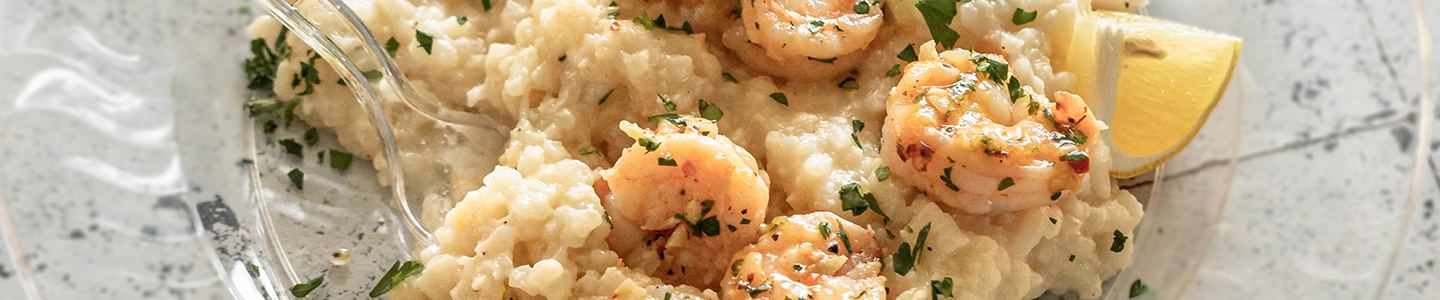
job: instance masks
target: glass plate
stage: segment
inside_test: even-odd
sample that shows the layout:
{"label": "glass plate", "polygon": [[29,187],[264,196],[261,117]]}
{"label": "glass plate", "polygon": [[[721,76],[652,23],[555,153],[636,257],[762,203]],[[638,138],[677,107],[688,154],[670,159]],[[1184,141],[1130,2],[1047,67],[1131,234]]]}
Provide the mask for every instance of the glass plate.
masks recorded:
{"label": "glass plate", "polygon": [[[248,1],[0,1],[0,18],[7,20],[6,38],[0,40],[0,161],[0,287],[0,298],[53,299],[114,298],[202,298],[287,299],[289,286],[325,271],[327,284],[315,295],[338,299],[363,298],[391,262],[405,259],[411,247],[368,163],[357,160],[347,172],[338,173],[308,157],[303,164],[289,164],[275,139],[299,136],[299,131],[284,131],[272,137],[261,134],[239,106],[246,94],[240,61],[249,56],[244,28],[261,7]],[[1309,295],[1343,298],[1406,297],[1409,292],[1383,290],[1408,284],[1388,281],[1400,266],[1422,265],[1433,250],[1399,243],[1421,228],[1406,227],[1417,214],[1415,196],[1435,197],[1435,187],[1417,188],[1413,174],[1431,175],[1411,157],[1428,150],[1429,124],[1427,101],[1396,101],[1386,114],[1348,102],[1323,102],[1316,106],[1343,112],[1308,121],[1274,121],[1272,103],[1287,99],[1292,86],[1275,84],[1291,72],[1324,70],[1284,67],[1292,65],[1346,65],[1352,58],[1286,56],[1288,43],[1322,42],[1303,47],[1347,49],[1357,33],[1411,35],[1424,25],[1409,2],[1385,5],[1315,0],[1315,12],[1294,11],[1243,1],[1154,1],[1150,14],[1239,35],[1247,40],[1243,62],[1224,99],[1192,145],[1151,177],[1122,183],[1148,202],[1139,232],[1135,264],[1114,279],[1107,298],[1123,298],[1130,281],[1144,279],[1158,298],[1246,298]],[[1332,177],[1381,182],[1330,195],[1283,189],[1274,193],[1305,194],[1304,202],[1241,201],[1266,196],[1264,182],[1301,185]],[[1302,127],[1343,135],[1351,132],[1326,126],[1368,121],[1367,116],[1378,118],[1376,130],[1352,133],[1367,144],[1304,144],[1311,139],[1286,140]],[[1280,32],[1277,27],[1332,26],[1343,30],[1357,14],[1370,19],[1370,28],[1339,32],[1346,44],[1327,44],[1325,34]],[[1402,130],[1415,140],[1401,146],[1394,157],[1360,158],[1344,156],[1372,146],[1370,131],[1387,147],[1389,135]],[[1415,82],[1428,65],[1412,57],[1387,72],[1354,75],[1364,84],[1368,75]],[[1311,155],[1345,164],[1356,174],[1336,174],[1298,167]],[[296,167],[307,173],[305,190],[291,190],[285,173]],[[1334,150],[1275,156],[1269,150],[1292,146]],[[330,255],[343,248],[350,252],[348,264],[336,268]],[[1313,235],[1312,244],[1286,245],[1275,241]],[[1412,84],[1401,84],[1414,99],[1430,93]],[[1346,205],[1350,199],[1371,199],[1384,198],[1371,206]],[[332,137],[324,134],[315,149],[336,148]],[[1388,50],[1404,53],[1419,46],[1401,44]],[[1362,99],[1374,87],[1344,94]],[[1284,181],[1267,181],[1269,176],[1293,176]],[[1433,5],[1419,11],[1440,16]],[[1373,51],[1367,37],[1358,47]],[[1378,65],[1374,57],[1353,58]],[[1376,216],[1362,221],[1346,215]]]}

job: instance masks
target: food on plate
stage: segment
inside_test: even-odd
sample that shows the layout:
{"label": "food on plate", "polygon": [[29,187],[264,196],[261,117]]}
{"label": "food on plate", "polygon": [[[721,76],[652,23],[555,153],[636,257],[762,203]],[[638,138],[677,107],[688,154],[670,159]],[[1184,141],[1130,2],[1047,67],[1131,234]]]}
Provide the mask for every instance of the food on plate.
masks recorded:
{"label": "food on plate", "polygon": [[[438,122],[391,98],[384,102],[408,187],[443,186],[449,191],[421,195],[420,222],[434,233],[432,243],[416,245],[412,262],[395,265],[373,292],[401,299],[550,298],[769,299],[1031,299],[1051,293],[1098,299],[1105,281],[1130,265],[1143,204],[1116,184],[1116,176],[1141,173],[1184,145],[1224,87],[1239,44],[1235,39],[1134,15],[1147,1],[1071,0],[785,0],[707,1],[691,0],[431,1],[347,1],[415,90],[441,108],[501,122],[503,138],[488,129]],[[350,91],[364,82],[345,82],[309,48],[272,18],[260,17],[249,28],[253,58],[245,63],[251,88],[272,95],[248,104],[253,115],[268,114],[267,132],[294,119],[336,136],[347,158],[368,159],[376,170],[389,170],[380,138]],[[1152,113],[1159,122],[1183,122],[1173,132],[1144,129]],[[337,39],[342,50],[364,47],[358,40]],[[1135,141],[1153,133],[1166,139],[1155,145]],[[395,80],[375,70],[366,81]],[[378,184],[392,183],[384,171]],[[1184,100],[1173,106],[1160,98]],[[1179,112],[1161,116],[1161,107]]]}

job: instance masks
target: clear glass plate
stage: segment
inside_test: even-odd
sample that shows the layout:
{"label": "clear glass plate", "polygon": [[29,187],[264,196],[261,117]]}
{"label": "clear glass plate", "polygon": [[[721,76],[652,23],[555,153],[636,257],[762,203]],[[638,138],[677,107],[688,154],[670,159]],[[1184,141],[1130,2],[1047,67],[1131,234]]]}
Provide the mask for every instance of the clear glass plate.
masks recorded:
{"label": "clear glass plate", "polygon": [[[0,18],[7,20],[5,39],[0,39],[0,177],[0,287],[0,298],[201,298],[288,299],[288,287],[323,271],[327,276],[320,298],[362,298],[391,262],[405,259],[411,247],[368,162],[358,161],[341,174],[309,157],[297,165],[273,142],[302,134],[296,129],[269,136],[260,133],[239,106],[246,96],[240,61],[249,56],[244,28],[261,8],[247,1],[0,1]],[[1424,298],[1407,290],[1409,282],[1390,282],[1397,269],[1433,259],[1433,242],[1400,243],[1424,228],[1405,227],[1419,215],[1415,198],[1436,196],[1433,184],[1418,185],[1414,175],[1431,176],[1417,160],[1430,147],[1428,110],[1422,72],[1437,65],[1395,53],[1415,53],[1419,45],[1380,43],[1415,33],[1422,24],[1412,3],[1352,4],[1348,1],[1315,1],[1315,11],[1298,11],[1298,5],[1261,5],[1245,1],[1156,1],[1149,13],[1242,36],[1247,42],[1241,67],[1225,99],[1189,148],[1149,178],[1124,182],[1139,196],[1149,195],[1134,266],[1115,278],[1113,291],[1125,291],[1135,278],[1144,279],[1156,298],[1255,298],[1306,295],[1340,298]],[[1305,76],[1347,66],[1357,60],[1374,65],[1375,74],[1344,68],[1358,84],[1331,82],[1341,99],[1286,105],[1295,87],[1278,84],[1290,76]],[[1350,41],[1358,52],[1380,51],[1380,57],[1287,56],[1300,47],[1350,49]],[[1399,99],[1380,109],[1343,99],[1391,96],[1400,89]],[[305,190],[292,190],[285,173],[296,167],[307,173]],[[342,267],[333,266],[330,254],[348,248],[351,260]],[[1373,78],[1392,78],[1399,87],[1365,87]],[[1299,133],[1355,138],[1351,143],[1295,135]],[[306,149],[337,148],[331,136],[322,135],[320,144]],[[1350,28],[1356,15],[1368,18],[1368,28]],[[1353,172],[1307,166],[1318,160]],[[1411,141],[1392,148],[1390,137],[1409,135]],[[1395,155],[1369,156],[1377,143]],[[1305,109],[1337,111],[1306,118]],[[1419,10],[1435,17],[1440,13],[1433,5]],[[1294,199],[1266,203],[1247,199]],[[1124,298],[1124,292],[1107,294],[1107,298]],[[257,157],[253,166],[240,160]]]}

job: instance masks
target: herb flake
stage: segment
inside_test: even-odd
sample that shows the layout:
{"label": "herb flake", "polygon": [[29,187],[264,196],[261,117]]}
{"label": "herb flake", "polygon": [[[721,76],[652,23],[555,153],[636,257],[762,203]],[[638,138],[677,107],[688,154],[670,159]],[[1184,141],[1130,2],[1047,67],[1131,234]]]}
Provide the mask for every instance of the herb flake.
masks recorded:
{"label": "herb flake", "polygon": [[1120,231],[1116,229],[1113,233],[1113,237],[1112,244],[1109,250],[1117,254],[1125,250],[1125,244],[1128,239],[1129,238]]}
{"label": "herb flake", "polygon": [[770,94],[769,97],[776,102],[788,107],[788,100],[787,96],[783,93],[779,92],[775,92],[775,93]]}
{"label": "herb flake", "polygon": [[302,170],[297,169],[293,169],[287,173],[287,177],[291,182],[293,186],[300,190],[303,190],[304,184],[304,179],[305,175]]}
{"label": "herb flake", "polygon": [[920,12],[930,32],[933,39],[938,43],[946,48],[953,48],[955,43],[959,39],[959,34],[948,26],[957,14],[956,6],[957,0],[919,0],[914,5]]}
{"label": "herb flake", "polygon": [[1014,185],[1015,183],[1014,179],[1010,177],[1006,177],[1000,181],[997,187],[997,191],[1003,191]]}
{"label": "herb flake", "polygon": [[425,50],[427,54],[432,54],[433,36],[417,29],[415,31],[416,40],[419,47]]}
{"label": "herb flake", "polygon": [[700,112],[702,117],[709,120],[714,121],[718,121],[725,115],[722,109],[702,99],[698,103]]}
{"label": "herb flake", "polygon": [[419,274],[424,269],[424,265],[418,262],[412,261],[406,261],[402,263],[398,261],[392,265],[376,284],[369,293],[370,298],[376,298],[389,292],[393,287],[401,282],[408,277]]}
{"label": "herb flake", "polygon": [[1016,25],[1023,25],[1031,22],[1035,20],[1038,15],[1038,11],[1031,11],[1027,12],[1021,8],[1016,8],[1012,16],[1012,23]]}
{"label": "herb flake", "polygon": [[307,296],[324,283],[325,274],[322,274],[304,283],[295,284],[290,290],[292,295],[298,298],[303,298]]}
{"label": "herb flake", "polygon": [[337,171],[343,172],[348,170],[353,158],[353,154],[345,151],[337,150],[329,150],[330,162],[330,167]]}

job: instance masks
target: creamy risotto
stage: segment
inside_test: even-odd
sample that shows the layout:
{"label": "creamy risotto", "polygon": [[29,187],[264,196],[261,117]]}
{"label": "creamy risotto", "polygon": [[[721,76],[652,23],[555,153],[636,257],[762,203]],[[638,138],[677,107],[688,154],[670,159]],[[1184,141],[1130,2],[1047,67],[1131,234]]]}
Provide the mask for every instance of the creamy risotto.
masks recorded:
{"label": "creamy risotto", "polygon": [[[1094,9],[1136,9],[1146,1],[995,0],[952,1],[756,0],[726,1],[670,0],[358,0],[349,2],[418,90],[448,109],[488,115],[508,126],[503,132],[438,123],[406,109],[393,109],[392,120],[410,183],[448,186],[453,193],[427,196],[421,219],[435,234],[434,244],[419,245],[413,255],[425,268],[389,293],[397,299],[567,298],[1030,299],[1049,293],[1099,298],[1102,282],[1130,264],[1133,248],[1128,238],[1143,214],[1141,205],[1109,177],[1107,146],[1096,136],[1105,128],[1067,88],[1077,80],[1063,69],[1062,57],[1077,16]],[[287,46],[276,45],[283,28],[273,19],[261,17],[248,30],[267,47],[287,47],[274,72],[276,98],[299,103],[294,112],[306,123],[335,133],[345,148],[385,170],[379,140],[346,86],[291,35]],[[927,18],[949,19],[948,30],[927,25]],[[495,159],[484,150],[502,142],[504,151]]]}

